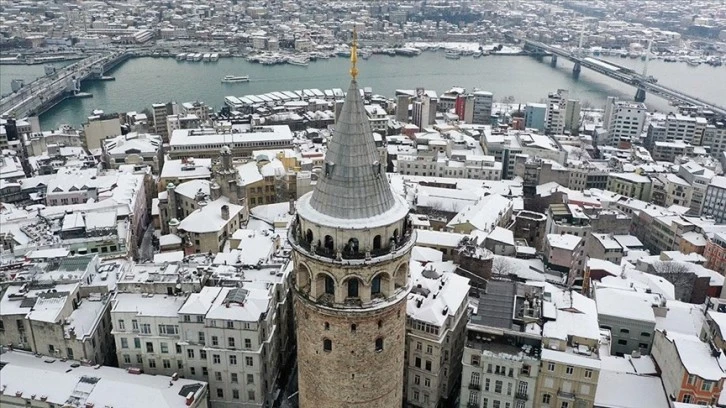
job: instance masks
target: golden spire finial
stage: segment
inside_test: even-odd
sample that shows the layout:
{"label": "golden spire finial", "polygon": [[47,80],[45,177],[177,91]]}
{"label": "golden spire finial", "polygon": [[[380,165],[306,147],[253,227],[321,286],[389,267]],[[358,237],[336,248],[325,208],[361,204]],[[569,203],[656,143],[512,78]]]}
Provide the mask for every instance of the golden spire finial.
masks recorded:
{"label": "golden spire finial", "polygon": [[357,74],[358,76],[357,61],[358,58],[357,53],[358,43],[356,27],[354,25],[352,37],[351,54],[351,65],[350,74],[353,80],[356,80]]}

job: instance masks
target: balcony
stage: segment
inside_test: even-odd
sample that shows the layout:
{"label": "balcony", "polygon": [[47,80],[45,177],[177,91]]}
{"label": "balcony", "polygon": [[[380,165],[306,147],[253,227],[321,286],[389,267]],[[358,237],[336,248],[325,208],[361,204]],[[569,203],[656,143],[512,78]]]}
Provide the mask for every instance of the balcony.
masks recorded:
{"label": "balcony", "polygon": [[481,389],[481,384],[479,383],[470,383],[468,387],[471,390],[475,390],[480,391]]}
{"label": "balcony", "polygon": [[517,399],[527,401],[528,399],[528,394],[523,392],[516,392],[514,396]]}
{"label": "balcony", "polygon": [[479,404],[476,402],[468,402],[467,404],[467,408],[479,408]]}
{"label": "balcony", "polygon": [[575,393],[570,392],[566,392],[561,389],[559,389],[557,393],[558,396],[564,398],[571,399],[575,399],[576,396]]}

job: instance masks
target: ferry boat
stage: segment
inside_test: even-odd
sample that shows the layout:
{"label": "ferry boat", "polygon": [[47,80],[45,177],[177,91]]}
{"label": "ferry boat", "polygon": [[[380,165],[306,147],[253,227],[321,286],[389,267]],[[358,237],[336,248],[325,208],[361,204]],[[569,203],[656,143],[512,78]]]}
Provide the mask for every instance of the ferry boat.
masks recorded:
{"label": "ferry boat", "polygon": [[200,53],[196,53],[195,55],[194,53],[194,61],[197,62],[202,60],[203,56],[204,55]]}
{"label": "ferry boat", "polygon": [[194,61],[196,54],[194,53],[188,53],[186,57],[186,61]]}
{"label": "ferry boat", "polygon": [[243,76],[227,75],[223,78],[222,79],[221,83],[232,83],[249,82],[249,76],[245,75]]}
{"label": "ferry boat", "polygon": [[202,60],[205,62],[209,62],[211,59],[211,53],[204,53],[203,56]]}
{"label": "ferry boat", "polygon": [[287,59],[287,63],[298,66],[308,66],[309,62],[309,59],[301,57],[290,57]]}
{"label": "ferry boat", "polygon": [[176,55],[176,60],[178,61],[182,61],[186,60],[187,56],[187,54],[185,53],[181,53]]}
{"label": "ferry boat", "polygon": [[447,51],[446,50],[445,57],[448,59],[460,59],[461,56],[459,52],[451,50]]}
{"label": "ferry boat", "polygon": [[219,53],[212,53],[210,56],[210,61],[214,62],[218,61],[220,57]]}

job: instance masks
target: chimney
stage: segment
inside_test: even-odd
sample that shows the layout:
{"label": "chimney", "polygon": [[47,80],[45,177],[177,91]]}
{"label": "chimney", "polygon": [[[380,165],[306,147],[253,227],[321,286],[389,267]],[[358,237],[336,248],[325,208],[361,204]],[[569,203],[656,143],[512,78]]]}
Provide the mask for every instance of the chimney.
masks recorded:
{"label": "chimney", "polygon": [[230,216],[229,207],[228,205],[223,205],[221,208],[221,215],[222,219],[227,220],[229,220]]}
{"label": "chimney", "polygon": [[194,401],[194,394],[193,392],[189,392],[186,397],[186,404],[187,406],[191,406]]}

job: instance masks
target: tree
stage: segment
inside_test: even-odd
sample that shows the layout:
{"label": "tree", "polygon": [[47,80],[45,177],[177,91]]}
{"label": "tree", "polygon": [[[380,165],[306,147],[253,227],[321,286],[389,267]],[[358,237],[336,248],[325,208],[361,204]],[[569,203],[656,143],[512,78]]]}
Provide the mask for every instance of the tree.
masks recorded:
{"label": "tree", "polygon": [[507,276],[515,273],[516,269],[513,263],[509,258],[501,256],[494,256],[492,267],[492,275],[503,275]]}

